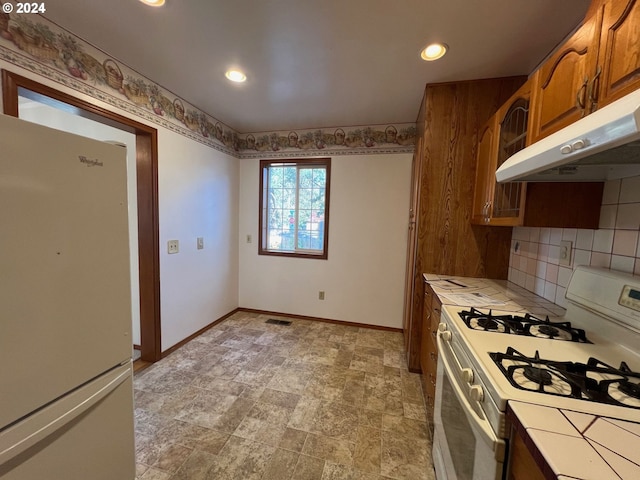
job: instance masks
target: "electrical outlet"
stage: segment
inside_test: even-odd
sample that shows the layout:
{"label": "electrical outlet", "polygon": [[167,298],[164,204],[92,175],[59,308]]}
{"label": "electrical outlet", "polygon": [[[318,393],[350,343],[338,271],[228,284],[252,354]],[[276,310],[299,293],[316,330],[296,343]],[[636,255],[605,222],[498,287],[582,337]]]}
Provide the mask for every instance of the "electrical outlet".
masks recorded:
{"label": "electrical outlet", "polygon": [[171,254],[175,254],[179,253],[179,241],[177,240],[169,240],[167,243],[168,249],[168,253]]}
{"label": "electrical outlet", "polygon": [[197,249],[199,250],[204,248],[204,238],[202,237],[197,237]]}
{"label": "electrical outlet", "polygon": [[572,241],[560,241],[559,262],[560,265],[569,266],[571,265]]}
{"label": "electrical outlet", "polygon": [[319,291],[319,295],[318,296],[319,300],[324,300],[325,298],[325,291]]}

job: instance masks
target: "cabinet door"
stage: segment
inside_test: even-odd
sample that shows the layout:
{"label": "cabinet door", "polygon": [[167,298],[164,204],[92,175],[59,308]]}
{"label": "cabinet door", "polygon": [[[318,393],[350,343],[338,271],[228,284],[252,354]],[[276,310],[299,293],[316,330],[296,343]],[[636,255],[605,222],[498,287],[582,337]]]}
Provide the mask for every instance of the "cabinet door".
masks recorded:
{"label": "cabinet door", "polygon": [[430,305],[428,318],[425,316],[425,322],[423,326],[423,339],[424,359],[422,364],[423,374],[422,380],[428,419],[432,425],[433,413],[433,408],[435,404],[435,395],[437,372],[437,363],[438,355],[436,339],[435,338],[440,320],[441,304],[440,300],[429,286],[430,294]]}
{"label": "cabinet door", "polygon": [[423,374],[425,374],[427,370],[429,360],[430,340],[429,342],[431,319],[431,309],[433,292],[430,286],[425,282],[425,293],[423,307],[423,319],[421,335],[420,364]]}
{"label": "cabinet door", "polygon": [[495,164],[495,150],[496,118],[494,115],[484,126],[480,131],[477,149],[477,167],[475,184],[474,199],[471,223],[483,225],[487,223],[489,215],[489,201],[492,195],[493,191],[492,187],[495,182],[495,168],[491,169]]}
{"label": "cabinet door", "polygon": [[523,439],[516,429],[512,427],[510,443],[511,447],[509,455],[508,470],[508,480],[545,480],[545,477],[535,460],[529,451]]}
{"label": "cabinet door", "polygon": [[640,2],[636,0],[611,0],[605,3],[601,33],[597,76],[594,80],[591,91],[592,111],[616,100],[640,87]]}
{"label": "cabinet door", "polygon": [[532,115],[533,126],[531,139],[532,143],[553,133],[578,120],[588,113],[589,84],[595,75],[598,52],[599,34],[602,16],[601,9],[586,19],[584,23],[569,40],[558,49],[542,66],[535,74]]}
{"label": "cabinet door", "polygon": [[[498,132],[496,139],[495,158],[492,169],[493,173],[511,156],[529,145],[530,130],[529,113],[531,90],[531,82],[527,81],[497,112]],[[492,178],[494,184],[489,225],[513,226],[522,225],[524,217],[526,183],[520,182],[498,183]]]}

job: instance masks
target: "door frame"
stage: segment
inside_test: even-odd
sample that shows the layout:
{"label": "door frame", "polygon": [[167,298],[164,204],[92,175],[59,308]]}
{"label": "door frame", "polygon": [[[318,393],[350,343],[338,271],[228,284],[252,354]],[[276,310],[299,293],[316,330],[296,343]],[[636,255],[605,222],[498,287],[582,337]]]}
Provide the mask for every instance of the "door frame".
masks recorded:
{"label": "door frame", "polygon": [[2,69],[2,93],[4,113],[18,118],[18,89],[23,88],[73,107],[69,109],[73,114],[85,117],[134,134],[136,138],[136,161],[137,183],[138,220],[139,287],[140,303],[141,359],[152,363],[161,359],[160,275],[159,245],[158,180],[158,163],[157,130],[131,119],[4,69]]}

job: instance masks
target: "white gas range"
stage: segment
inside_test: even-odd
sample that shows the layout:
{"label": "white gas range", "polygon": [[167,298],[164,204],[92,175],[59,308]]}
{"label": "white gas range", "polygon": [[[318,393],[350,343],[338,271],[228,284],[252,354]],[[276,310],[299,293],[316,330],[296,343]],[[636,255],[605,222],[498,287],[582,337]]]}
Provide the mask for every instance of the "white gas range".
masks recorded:
{"label": "white gas range", "polygon": [[443,306],[438,338],[438,383],[434,419],[435,427],[433,457],[438,480],[503,478],[506,459],[506,439],[505,414],[508,400],[515,400],[640,423],[640,278],[607,270],[579,266],[574,273],[567,291],[568,307],[564,317],[551,320],[513,312],[450,306]]}

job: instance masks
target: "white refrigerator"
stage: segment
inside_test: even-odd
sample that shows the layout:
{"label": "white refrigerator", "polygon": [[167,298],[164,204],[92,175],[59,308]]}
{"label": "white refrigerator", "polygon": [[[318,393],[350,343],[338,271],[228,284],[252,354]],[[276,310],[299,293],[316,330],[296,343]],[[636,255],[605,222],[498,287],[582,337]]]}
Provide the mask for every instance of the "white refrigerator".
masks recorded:
{"label": "white refrigerator", "polygon": [[0,114],[0,480],[133,480],[135,476],[132,376],[131,303],[125,148],[48,128]]}

